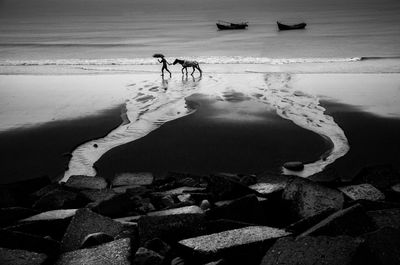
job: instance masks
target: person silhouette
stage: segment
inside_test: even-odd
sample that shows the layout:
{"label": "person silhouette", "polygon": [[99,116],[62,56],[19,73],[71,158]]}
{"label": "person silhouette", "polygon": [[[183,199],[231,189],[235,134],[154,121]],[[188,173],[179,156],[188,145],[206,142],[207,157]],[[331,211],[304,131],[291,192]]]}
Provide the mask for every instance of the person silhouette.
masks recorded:
{"label": "person silhouette", "polygon": [[162,56],[160,61],[159,59],[158,62],[163,64],[162,66],[161,73],[162,71],[162,76],[164,76],[164,70],[166,70],[170,75],[171,78],[172,76],[172,75],[170,71],[168,69],[167,65],[171,65],[171,63],[167,62],[167,60],[163,57]]}

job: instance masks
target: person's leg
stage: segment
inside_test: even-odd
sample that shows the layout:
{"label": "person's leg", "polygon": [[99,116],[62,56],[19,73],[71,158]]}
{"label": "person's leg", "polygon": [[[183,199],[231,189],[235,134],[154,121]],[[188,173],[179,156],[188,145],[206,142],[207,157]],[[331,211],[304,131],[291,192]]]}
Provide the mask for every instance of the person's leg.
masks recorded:
{"label": "person's leg", "polygon": [[172,75],[168,68],[165,68],[168,73],[169,73],[170,77],[172,77]]}

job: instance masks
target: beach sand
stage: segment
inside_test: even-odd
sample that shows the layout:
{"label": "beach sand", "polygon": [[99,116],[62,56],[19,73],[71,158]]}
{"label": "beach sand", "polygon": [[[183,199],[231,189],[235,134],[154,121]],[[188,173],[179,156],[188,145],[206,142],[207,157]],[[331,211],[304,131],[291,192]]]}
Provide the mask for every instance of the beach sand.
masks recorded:
{"label": "beach sand", "polygon": [[[162,172],[169,171],[206,172],[229,171],[253,173],[279,167],[286,161],[297,160],[311,163],[302,176],[317,172],[327,165],[337,165],[343,175],[353,175],[364,163],[399,162],[393,157],[398,157],[398,109],[400,74],[346,74],[258,73],[242,72],[226,72],[229,67],[213,65],[217,73],[212,74],[206,70],[202,78],[184,78],[176,72],[172,79],[163,80],[158,74],[152,73],[109,75],[104,74],[76,75],[4,75],[0,76],[2,98],[6,105],[2,104],[2,115],[10,118],[2,120],[0,138],[3,147],[2,156],[7,158],[6,176],[0,181],[5,182],[47,174],[54,178],[58,178],[65,168],[66,157],[61,156],[66,152],[71,152],[77,145],[82,144],[74,152],[65,177],[76,174],[95,175],[94,164],[100,174],[110,177],[117,173],[128,171],[145,171]],[[380,129],[361,130],[360,126]],[[121,117],[121,112],[125,112],[125,122]],[[54,83],[61,85],[54,90]],[[44,165],[34,169],[36,164]]]}

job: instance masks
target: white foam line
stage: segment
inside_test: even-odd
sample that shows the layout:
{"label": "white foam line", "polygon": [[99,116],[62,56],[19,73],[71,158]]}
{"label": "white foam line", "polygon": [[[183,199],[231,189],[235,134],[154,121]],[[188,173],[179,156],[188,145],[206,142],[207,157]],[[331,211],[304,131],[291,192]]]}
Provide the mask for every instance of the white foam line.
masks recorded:
{"label": "white foam line", "polygon": [[185,98],[196,91],[196,86],[184,86],[174,85],[166,91],[163,86],[156,83],[143,83],[129,86],[130,96],[126,103],[127,116],[130,122],[122,125],[113,130],[105,137],[87,142],[83,144],[74,150],[69,165],[69,169],[65,172],[61,182],[67,181],[70,176],[77,175],[95,176],[96,172],[92,165],[104,154],[111,149],[129,142],[136,140],[145,136],[165,123],[185,116],[194,111],[187,108]]}
{"label": "white foam line", "polygon": [[306,177],[321,171],[328,165],[332,163],[337,159],[345,155],[350,149],[348,141],[343,130],[338,125],[331,116],[324,114],[325,109],[319,105],[319,101],[317,97],[309,95],[293,89],[290,83],[291,75],[286,73],[273,73],[265,75],[265,79],[267,87],[261,87],[260,91],[264,97],[258,98],[266,103],[271,105],[277,110],[277,114],[284,118],[292,121],[299,126],[312,131],[331,141],[333,147],[331,151],[319,160],[305,165],[305,169],[300,172],[291,171],[284,169],[283,173]]}

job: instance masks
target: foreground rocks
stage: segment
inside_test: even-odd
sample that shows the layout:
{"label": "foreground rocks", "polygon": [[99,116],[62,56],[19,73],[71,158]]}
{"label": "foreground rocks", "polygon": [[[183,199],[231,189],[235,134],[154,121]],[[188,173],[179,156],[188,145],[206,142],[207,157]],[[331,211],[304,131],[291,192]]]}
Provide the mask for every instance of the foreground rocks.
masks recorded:
{"label": "foreground rocks", "polygon": [[313,177],[314,181],[293,176],[285,176],[275,172],[265,172],[259,175],[221,174],[202,176],[174,172],[161,177],[146,173],[133,173],[121,174],[109,182],[99,177],[75,176],[65,183],[51,183],[44,178],[22,182],[32,187],[17,187],[22,183],[2,185],[0,195],[0,264],[161,264],[165,265],[246,264],[252,265],[267,264],[400,264],[400,200],[396,188],[399,182],[398,172],[391,167],[378,166],[365,169],[358,174],[352,182],[341,183],[342,177],[325,178],[324,171]]}

